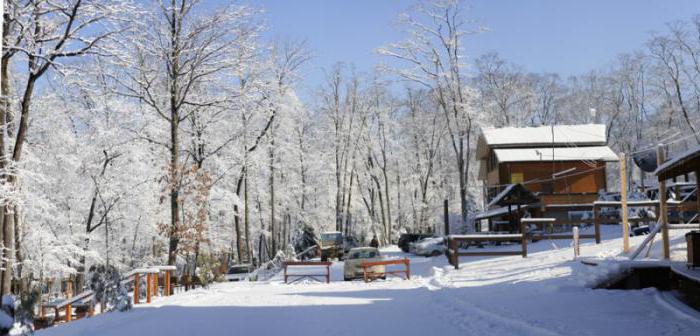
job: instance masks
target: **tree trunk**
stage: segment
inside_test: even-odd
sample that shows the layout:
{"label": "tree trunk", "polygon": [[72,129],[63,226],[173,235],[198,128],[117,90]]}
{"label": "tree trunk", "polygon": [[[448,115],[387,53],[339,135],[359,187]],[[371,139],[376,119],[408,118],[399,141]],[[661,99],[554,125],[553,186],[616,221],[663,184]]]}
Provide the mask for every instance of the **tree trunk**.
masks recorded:
{"label": "tree trunk", "polygon": [[12,270],[14,262],[14,207],[10,204],[5,204],[4,208],[3,233],[3,254],[6,259],[3,263],[4,269],[2,273],[2,283],[1,294],[3,295],[11,293],[12,275]]}
{"label": "tree trunk", "polygon": [[246,167],[244,175],[244,227],[246,244],[247,258],[247,262],[252,263],[253,261],[253,253],[250,236],[250,224],[249,226],[250,218],[249,203],[248,180],[248,170]]}
{"label": "tree trunk", "polygon": [[168,264],[171,265],[175,265],[179,240],[180,217],[179,216],[180,209],[179,194],[179,149],[178,126],[178,116],[177,112],[174,108],[171,114],[171,151],[170,170],[172,184],[170,194],[171,225],[169,241]]}
{"label": "tree trunk", "polygon": [[274,163],[274,137],[271,141],[271,145],[269,155],[269,164],[270,174],[269,178],[270,196],[270,222],[271,240],[272,253],[275,254],[277,253],[278,243],[276,233],[278,229],[275,220],[275,200],[274,177],[275,172]]}
{"label": "tree trunk", "polygon": [[169,75],[170,86],[169,101],[170,115],[169,117],[171,138],[170,145],[170,178],[172,183],[170,193],[171,225],[169,239],[168,264],[175,265],[177,256],[177,250],[179,242],[180,219],[179,182],[180,169],[179,165],[180,155],[179,130],[180,115],[178,94],[180,70],[179,63],[179,38],[181,18],[174,0],[171,3],[170,34],[171,44],[170,61],[172,62]]}
{"label": "tree trunk", "polygon": [[241,235],[240,223],[240,219],[239,208],[237,204],[234,204],[234,221],[236,246],[236,250],[237,258],[239,262],[242,262],[242,243],[243,243]]}

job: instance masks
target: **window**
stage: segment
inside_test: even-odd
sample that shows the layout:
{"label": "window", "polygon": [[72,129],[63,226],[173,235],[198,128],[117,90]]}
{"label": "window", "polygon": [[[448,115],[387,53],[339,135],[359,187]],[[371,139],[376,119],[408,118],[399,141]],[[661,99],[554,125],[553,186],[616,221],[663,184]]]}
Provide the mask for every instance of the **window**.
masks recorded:
{"label": "window", "polygon": [[363,259],[374,258],[378,257],[379,253],[375,250],[358,250],[360,251],[355,251],[351,254],[349,259]]}
{"label": "window", "polygon": [[510,183],[513,184],[519,183],[523,183],[524,181],[524,173],[511,173]]}

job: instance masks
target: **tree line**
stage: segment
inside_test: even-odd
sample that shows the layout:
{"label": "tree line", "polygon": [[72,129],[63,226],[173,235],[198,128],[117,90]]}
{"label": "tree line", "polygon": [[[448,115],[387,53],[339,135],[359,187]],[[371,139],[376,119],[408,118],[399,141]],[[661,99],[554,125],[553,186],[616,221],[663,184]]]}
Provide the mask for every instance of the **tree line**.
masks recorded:
{"label": "tree line", "polygon": [[589,73],[563,78],[553,73],[533,73],[492,53],[472,59],[464,56],[483,29],[470,19],[465,3],[455,0],[422,1],[398,19],[407,39],[376,48],[388,61],[369,73],[357,73],[349,63],[334,66],[308,102],[296,96],[304,68],[314,61],[304,41],[268,41],[263,37],[264,13],[258,8],[236,4],[220,7],[199,0],[164,0],[141,2],[114,0],[5,0],[0,88],[0,142],[2,293],[25,291],[47,278],[73,276],[80,278],[92,265],[112,265],[123,270],[149,264],[177,264],[184,273],[231,262],[261,262],[293,247],[306,229],[342,231],[366,242],[375,234],[383,244],[394,242],[401,232],[439,232],[443,200],[448,200],[466,231],[473,230],[467,215],[484,207],[474,150],[480,127],[531,126],[555,124],[606,123],[609,142],[616,151],[635,152],[664,139],[685,147],[698,142],[697,119],[700,114],[700,18],[668,24],[668,30],[650,36],[646,44]]}

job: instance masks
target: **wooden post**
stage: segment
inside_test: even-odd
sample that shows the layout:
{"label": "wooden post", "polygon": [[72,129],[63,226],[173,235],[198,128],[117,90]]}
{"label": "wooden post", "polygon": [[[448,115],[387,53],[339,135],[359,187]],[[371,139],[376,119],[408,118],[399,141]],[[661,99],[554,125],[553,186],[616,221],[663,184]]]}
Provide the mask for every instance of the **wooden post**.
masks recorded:
{"label": "wooden post", "polygon": [[171,275],[170,270],[166,270],[165,273],[166,278],[165,279],[165,287],[164,292],[165,290],[165,296],[170,296],[171,294],[171,282],[170,284],[171,278],[170,280]]}
{"label": "wooden post", "polygon": [[574,226],[573,229],[574,256],[574,259],[578,258],[580,254],[580,247],[579,230],[578,226]]}
{"label": "wooden post", "polygon": [[137,271],[134,276],[134,295],[133,293],[134,305],[139,304],[139,289],[140,275]]}
{"label": "wooden post", "polygon": [[446,198],[444,201],[444,235],[447,236],[450,234],[450,230],[449,226],[450,226],[449,222],[449,218],[448,201]]}
{"label": "wooden post", "polygon": [[[695,169],[696,189],[696,213],[700,214],[700,169],[696,170]],[[699,224],[700,222],[700,217],[699,217],[695,219]]]}
{"label": "wooden post", "polygon": [[286,284],[288,280],[287,266],[286,262],[283,266],[284,268],[284,280],[285,284]]}
{"label": "wooden post", "polygon": [[601,239],[600,226],[601,225],[599,209],[598,205],[594,203],[593,208],[594,224],[595,236],[596,244],[600,244],[601,243]]}
{"label": "wooden post", "polygon": [[146,275],[146,292],[147,298],[146,303],[150,304],[151,303],[152,289],[152,273],[148,272]]}
{"label": "wooden post", "polygon": [[[72,322],[72,304],[68,303],[65,308],[66,314],[66,321],[70,322],[71,320]],[[67,280],[67,297],[72,299],[73,295],[73,284],[71,280]]]}
{"label": "wooden post", "polygon": [[[667,203],[666,184],[666,180],[659,178],[659,197],[661,225],[663,248],[663,259],[670,259],[670,248],[668,226],[668,210]],[[657,166],[661,166],[665,161],[665,153],[662,145],[660,143],[657,148]]]}
{"label": "wooden post", "polygon": [[160,295],[159,290],[160,270],[159,272],[154,273],[153,290],[154,296],[158,296]]}
{"label": "wooden post", "polygon": [[519,220],[521,234],[522,238],[521,239],[522,256],[523,258],[527,257],[527,234],[524,222],[520,221]]}
{"label": "wooden post", "polygon": [[326,265],[326,282],[327,284],[330,283],[330,265]]}
{"label": "wooden post", "polygon": [[626,161],[626,157],[625,153],[621,153],[619,158],[620,162],[620,184],[621,206],[621,211],[623,234],[623,252],[628,253],[630,249],[629,242],[629,227],[628,212],[627,201],[628,185],[627,176]]}
{"label": "wooden post", "polygon": [[455,269],[459,269],[458,252],[458,250],[456,240],[448,236],[448,262],[453,265]]}
{"label": "wooden post", "polygon": [[407,280],[410,280],[410,263],[409,259],[405,258],[404,260],[406,268],[406,274]]}

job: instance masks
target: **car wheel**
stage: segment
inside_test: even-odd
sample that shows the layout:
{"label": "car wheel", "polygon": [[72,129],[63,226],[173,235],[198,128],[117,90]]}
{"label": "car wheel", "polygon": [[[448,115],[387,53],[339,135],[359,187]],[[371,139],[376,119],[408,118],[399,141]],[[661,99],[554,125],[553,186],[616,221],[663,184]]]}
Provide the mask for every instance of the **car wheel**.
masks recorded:
{"label": "car wheel", "polygon": [[443,253],[439,252],[441,251],[435,250],[433,251],[432,251],[430,255],[431,257],[435,257],[440,255]]}
{"label": "car wheel", "polygon": [[344,277],[344,281],[351,281],[352,279],[353,278]]}

